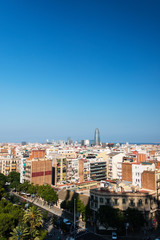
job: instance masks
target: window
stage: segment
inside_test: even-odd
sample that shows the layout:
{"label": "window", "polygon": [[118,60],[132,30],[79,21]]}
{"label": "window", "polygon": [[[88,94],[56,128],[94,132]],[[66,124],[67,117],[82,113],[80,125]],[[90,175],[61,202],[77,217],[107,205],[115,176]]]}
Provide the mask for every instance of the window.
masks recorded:
{"label": "window", "polygon": [[123,205],[124,204],[126,203],[126,199],[124,197],[122,200]]}
{"label": "window", "polygon": [[148,204],[148,199],[146,197],[145,202],[145,204]]}
{"label": "window", "polygon": [[95,201],[98,202],[98,199],[96,195],[95,197]]}
{"label": "window", "polygon": [[110,198],[106,198],[106,204],[110,204]]}
{"label": "window", "polygon": [[100,203],[103,203],[103,198],[100,198]]}
{"label": "window", "polygon": [[130,201],[130,206],[135,206],[134,200],[132,198]]}
{"label": "window", "polygon": [[141,207],[142,203],[142,199],[139,199],[138,203]]}
{"label": "window", "polygon": [[118,205],[118,199],[114,199],[114,204],[117,205]]}

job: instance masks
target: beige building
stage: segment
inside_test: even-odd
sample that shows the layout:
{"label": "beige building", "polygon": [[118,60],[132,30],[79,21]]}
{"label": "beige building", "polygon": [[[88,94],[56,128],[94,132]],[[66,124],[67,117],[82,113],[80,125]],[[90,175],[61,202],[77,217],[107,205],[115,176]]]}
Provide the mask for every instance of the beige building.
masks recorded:
{"label": "beige building", "polygon": [[20,158],[9,158],[7,155],[6,157],[2,157],[2,159],[0,156],[0,172],[7,176],[9,173],[14,171],[16,172],[20,172]]}
{"label": "beige building", "polygon": [[155,216],[155,214],[157,210],[157,204],[156,195],[157,197],[156,191],[150,191],[140,190],[135,192],[127,191],[110,191],[109,188],[101,188],[99,189],[94,189],[90,190],[90,205],[91,209],[95,212],[97,212],[101,205],[109,205],[115,208],[118,208],[124,211],[129,207],[132,208],[136,208],[143,213],[146,219],[148,220]]}
{"label": "beige building", "polygon": [[31,183],[40,185],[47,184],[51,185],[52,183],[52,160],[42,159],[35,159],[31,160],[26,160],[24,164],[25,164],[25,168],[24,169],[25,173],[24,174],[23,179],[21,182],[27,181]]}
{"label": "beige building", "polygon": [[53,159],[52,168],[52,183],[53,185],[60,184],[64,181],[66,180],[66,173],[67,169],[66,165],[67,163],[66,158],[65,158],[61,156],[57,156],[57,157]]}

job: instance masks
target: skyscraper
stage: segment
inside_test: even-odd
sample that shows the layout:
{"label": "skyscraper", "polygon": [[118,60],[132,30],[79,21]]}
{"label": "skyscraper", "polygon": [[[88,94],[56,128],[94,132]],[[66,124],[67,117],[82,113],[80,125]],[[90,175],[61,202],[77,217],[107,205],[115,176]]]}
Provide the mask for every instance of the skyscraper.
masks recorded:
{"label": "skyscraper", "polygon": [[94,144],[96,145],[100,145],[100,133],[98,128],[96,128],[94,138]]}

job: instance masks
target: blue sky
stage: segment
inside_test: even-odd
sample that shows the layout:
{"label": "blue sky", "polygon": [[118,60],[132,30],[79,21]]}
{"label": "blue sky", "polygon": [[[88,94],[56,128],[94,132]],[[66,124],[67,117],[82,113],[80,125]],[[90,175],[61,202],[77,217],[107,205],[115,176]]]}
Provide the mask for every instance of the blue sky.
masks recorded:
{"label": "blue sky", "polygon": [[160,1],[118,0],[113,1],[105,0],[98,1],[92,0],[63,1],[19,0],[4,1],[0,0],[0,103],[1,107],[0,122],[0,142],[38,141],[42,142],[48,139],[65,139],[69,136],[73,139],[93,139],[95,127],[100,129],[102,141],[111,142],[160,142],[160,92],[160,33],[159,29],[160,23]]}

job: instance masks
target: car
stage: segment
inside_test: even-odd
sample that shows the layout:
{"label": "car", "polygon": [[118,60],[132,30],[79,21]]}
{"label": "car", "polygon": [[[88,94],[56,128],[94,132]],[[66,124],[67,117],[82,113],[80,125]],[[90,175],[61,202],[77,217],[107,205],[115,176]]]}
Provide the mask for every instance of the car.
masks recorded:
{"label": "car", "polygon": [[112,232],[112,240],[118,239],[117,238],[117,233],[116,232]]}
{"label": "car", "polygon": [[63,221],[65,224],[70,225],[71,224],[68,219],[65,219],[64,217]]}

